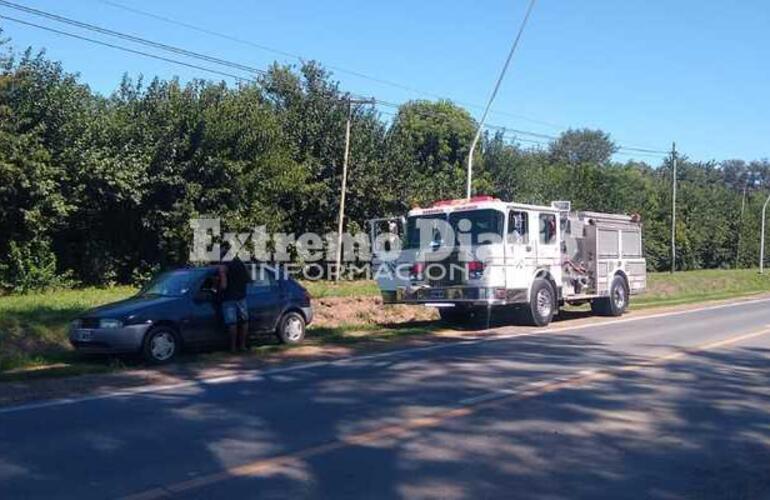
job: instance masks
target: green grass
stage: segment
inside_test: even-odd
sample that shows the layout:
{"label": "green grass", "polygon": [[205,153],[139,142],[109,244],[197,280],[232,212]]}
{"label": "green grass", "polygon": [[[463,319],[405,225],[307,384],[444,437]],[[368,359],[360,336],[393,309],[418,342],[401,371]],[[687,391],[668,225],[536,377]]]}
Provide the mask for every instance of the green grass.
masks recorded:
{"label": "green grass", "polygon": [[54,291],[37,294],[5,296],[0,297],[0,372],[21,368],[59,363],[66,364],[71,363],[75,357],[68,347],[67,328],[71,320],[87,309],[102,304],[119,300],[133,294],[135,290],[129,287],[115,287],[113,288],[92,288]]}
{"label": "green grass", "polygon": [[[0,296],[0,381],[33,377],[108,371],[125,368],[122,360],[87,359],[78,356],[68,347],[67,328],[70,321],[89,308],[130,296],[136,290],[129,287],[116,287],[52,291],[44,293],[16,296]],[[708,270],[675,273],[651,273],[648,277],[648,292],[632,299],[632,309],[640,309],[671,305],[677,305],[744,296],[770,291],[770,275],[760,276],[756,270]],[[362,324],[349,325],[332,328],[312,327],[309,339],[310,344],[320,345],[356,346],[365,343],[383,343],[407,336],[423,334],[438,326],[424,323],[414,323],[388,327],[367,323],[362,320]],[[378,295],[377,286],[371,281],[334,283],[303,282],[314,298]],[[257,354],[273,353],[287,348],[267,345],[256,349]],[[205,362],[221,359],[216,353],[194,357]]]}
{"label": "green grass", "polygon": [[649,273],[648,278],[648,289],[646,293],[632,299],[632,307],[636,309],[670,305],[679,305],[744,296],[766,292],[770,292],[770,274],[760,275],[756,269],[742,269],[738,270],[706,270],[671,273]]}

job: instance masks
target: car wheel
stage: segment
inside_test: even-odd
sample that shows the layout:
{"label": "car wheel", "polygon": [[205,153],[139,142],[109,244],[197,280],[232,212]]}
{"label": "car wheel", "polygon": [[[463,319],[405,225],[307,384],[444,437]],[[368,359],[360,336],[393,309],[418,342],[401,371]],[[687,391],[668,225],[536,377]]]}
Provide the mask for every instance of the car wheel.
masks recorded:
{"label": "car wheel", "polygon": [[146,361],[153,364],[163,364],[172,361],[176,356],[181,348],[181,344],[176,331],[169,327],[162,326],[151,329],[145,337],[143,348],[143,356]]}
{"label": "car wheel", "polygon": [[305,335],[306,325],[304,317],[296,312],[292,311],[285,314],[280,321],[277,334],[281,342],[285,344],[297,344],[303,341]]}
{"label": "car wheel", "polygon": [[539,278],[533,282],[529,306],[526,309],[527,321],[531,326],[547,326],[551,321],[557,309],[556,295],[553,286],[546,280]]}
{"label": "car wheel", "polygon": [[608,297],[593,300],[591,304],[592,313],[605,316],[620,316],[627,310],[629,299],[629,292],[625,280],[620,276],[615,276],[610,287],[610,293]]}

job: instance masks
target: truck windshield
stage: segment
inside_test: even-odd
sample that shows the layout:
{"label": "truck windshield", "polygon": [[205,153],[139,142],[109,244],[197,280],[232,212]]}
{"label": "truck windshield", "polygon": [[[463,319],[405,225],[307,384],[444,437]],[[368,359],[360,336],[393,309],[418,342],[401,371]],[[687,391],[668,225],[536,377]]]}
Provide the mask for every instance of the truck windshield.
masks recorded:
{"label": "truck windshield", "polygon": [[407,249],[419,248],[420,244],[420,226],[423,224],[419,224],[418,221],[429,221],[429,225],[427,227],[432,228],[434,234],[431,234],[431,239],[438,238],[436,226],[438,225],[437,221],[442,221],[446,222],[447,218],[445,213],[408,217],[407,221],[406,240],[404,243],[403,247]]}
{"label": "truck windshield", "polygon": [[[498,242],[502,240],[504,220],[503,213],[497,210],[489,209],[477,210],[455,212],[448,214],[436,214],[408,217],[407,222],[407,230],[404,248],[418,248],[420,244],[420,233],[418,221],[442,221],[447,222],[455,233],[455,245],[457,241],[457,235],[461,233],[465,235],[470,235],[471,244],[476,245],[493,243],[496,237]],[[434,241],[438,244],[444,244],[435,227],[438,223],[432,225],[435,233],[430,235],[430,241]]]}
{"label": "truck windshield", "polygon": [[455,232],[455,238],[459,234],[470,234],[471,243],[474,245],[496,243],[502,242],[503,228],[503,213],[497,210],[490,209],[480,210],[454,212],[449,215],[449,222],[452,228]]}

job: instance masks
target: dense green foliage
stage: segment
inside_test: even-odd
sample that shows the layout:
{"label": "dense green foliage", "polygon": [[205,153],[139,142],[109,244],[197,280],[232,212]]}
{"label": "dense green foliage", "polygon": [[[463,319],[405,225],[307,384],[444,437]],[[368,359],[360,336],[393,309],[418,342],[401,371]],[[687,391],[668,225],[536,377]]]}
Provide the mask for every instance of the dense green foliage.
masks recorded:
{"label": "dense green foliage", "polygon": [[[93,284],[137,282],[159,268],[186,263],[191,242],[189,218],[217,214],[229,225],[224,229],[242,231],[264,224],[271,231],[324,233],[336,228],[346,111],[345,94],[324,69],[311,62],[298,69],[275,66],[258,82],[233,87],[204,80],[189,82],[124,79],[111,96],[98,95],[46,56],[29,51],[17,57],[7,50],[0,60],[0,256],[0,288],[22,291],[57,283],[63,277]],[[524,202],[547,203],[554,199],[571,199],[575,208],[642,214],[645,225],[645,246],[651,270],[669,267],[670,160],[657,165],[612,162],[616,147],[604,131],[568,130],[546,150],[529,150],[503,139],[503,135],[485,136],[477,153],[474,191]],[[477,124],[468,112],[448,101],[405,103],[391,121],[369,106],[354,107],[347,215],[348,230],[362,229],[366,218],[403,213],[413,204],[464,195],[465,158]],[[678,266],[683,269],[748,266],[757,262],[759,218],[770,168],[767,162],[698,163],[680,160],[679,218],[677,226]]]}

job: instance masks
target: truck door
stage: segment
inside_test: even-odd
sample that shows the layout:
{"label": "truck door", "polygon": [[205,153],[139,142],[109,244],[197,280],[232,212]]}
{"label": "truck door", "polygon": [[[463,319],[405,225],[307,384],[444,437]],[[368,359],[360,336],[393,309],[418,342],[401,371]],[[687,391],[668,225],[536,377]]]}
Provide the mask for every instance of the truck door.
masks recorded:
{"label": "truck door", "polygon": [[537,245],[537,267],[551,268],[552,274],[555,270],[560,269],[561,264],[559,243],[560,241],[558,217],[555,213],[542,212],[538,214],[537,222],[538,226]]}
{"label": "truck door", "polygon": [[522,290],[527,288],[529,276],[534,269],[536,254],[530,230],[531,224],[529,212],[515,209],[511,209],[508,214],[508,220],[506,232],[505,249],[506,288]]}
{"label": "truck door", "polygon": [[383,297],[387,296],[394,301],[397,287],[409,283],[401,283],[396,268],[400,263],[402,259],[390,260],[380,258],[386,253],[394,252],[403,247],[405,240],[405,221],[403,217],[393,217],[389,218],[380,218],[368,220],[372,254],[372,274],[377,282],[378,286],[383,293]]}

